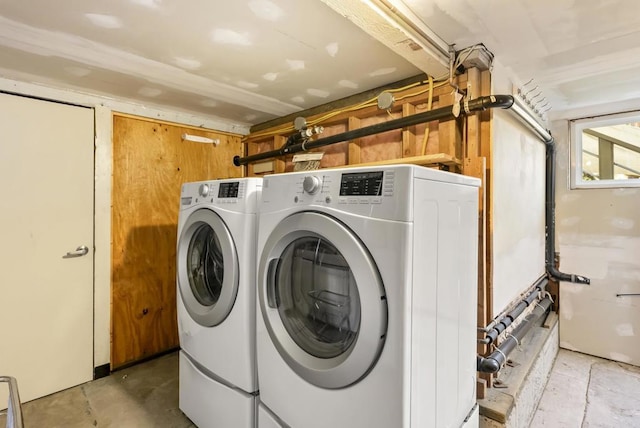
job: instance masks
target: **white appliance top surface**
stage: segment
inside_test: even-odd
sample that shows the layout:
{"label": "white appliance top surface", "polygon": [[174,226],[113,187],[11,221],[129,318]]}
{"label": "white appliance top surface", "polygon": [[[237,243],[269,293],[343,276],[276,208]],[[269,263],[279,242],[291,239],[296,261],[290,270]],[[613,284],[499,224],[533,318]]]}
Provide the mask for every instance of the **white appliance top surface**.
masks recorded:
{"label": "white appliance top surface", "polygon": [[426,193],[414,194],[414,182],[421,181],[429,183],[431,189],[446,187],[448,192],[455,192],[463,188],[476,188],[481,184],[479,179],[412,165],[389,165],[383,166],[325,169],[292,173],[268,175],[264,177],[259,211],[262,214],[290,209],[332,211],[394,221],[413,221],[416,201],[431,199],[428,189]]}
{"label": "white appliance top surface", "polygon": [[351,173],[375,171],[402,171],[409,170],[411,175],[415,178],[474,186],[478,187],[482,184],[478,178],[463,175],[410,164],[398,164],[396,165],[366,166],[367,167],[349,167],[329,168],[317,170],[265,175],[265,179],[270,177],[281,176],[293,176],[297,175],[302,176],[317,173],[327,176],[330,175],[335,176],[339,176],[345,173]]}
{"label": "white appliance top surface", "polygon": [[181,210],[189,209],[197,205],[206,205],[229,211],[250,214],[257,212],[257,206],[259,195],[263,182],[262,178],[250,177],[252,178],[239,178],[212,180],[186,183],[182,184],[180,207]]}

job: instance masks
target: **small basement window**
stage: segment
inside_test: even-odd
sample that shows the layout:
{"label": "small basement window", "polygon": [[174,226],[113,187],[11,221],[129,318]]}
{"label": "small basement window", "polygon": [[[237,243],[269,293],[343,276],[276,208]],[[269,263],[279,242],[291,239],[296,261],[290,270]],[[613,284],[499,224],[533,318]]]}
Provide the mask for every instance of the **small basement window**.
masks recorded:
{"label": "small basement window", "polygon": [[602,116],[571,121],[571,145],[572,149],[571,170],[571,188],[580,188],[635,187],[640,187],[640,112],[628,113]]}

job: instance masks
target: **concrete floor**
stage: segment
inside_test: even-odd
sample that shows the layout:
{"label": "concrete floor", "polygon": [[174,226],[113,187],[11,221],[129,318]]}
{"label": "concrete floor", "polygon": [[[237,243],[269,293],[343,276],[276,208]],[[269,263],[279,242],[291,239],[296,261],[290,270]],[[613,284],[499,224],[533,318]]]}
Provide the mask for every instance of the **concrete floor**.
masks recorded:
{"label": "concrete floor", "polygon": [[535,415],[530,427],[567,428],[633,428],[640,427],[640,368],[561,349],[558,354],[549,379]]}
{"label": "concrete floor", "polygon": [[[87,428],[91,427],[108,428],[182,428],[195,427],[178,408],[178,353],[175,352],[129,368],[118,371],[107,377],[72,388],[22,405],[25,428]],[[0,416],[0,428],[5,426],[6,416]]]}
{"label": "concrete floor", "polygon": [[[57,428],[115,427],[122,428],[186,428],[195,426],[178,410],[178,353],[173,353],[118,372],[108,377],[84,384],[38,400],[23,404],[25,428]],[[623,428],[640,427],[640,368],[597,358],[561,349],[556,360],[547,386],[540,402],[531,427],[572,428]],[[5,417],[0,415],[0,427],[5,425]]]}

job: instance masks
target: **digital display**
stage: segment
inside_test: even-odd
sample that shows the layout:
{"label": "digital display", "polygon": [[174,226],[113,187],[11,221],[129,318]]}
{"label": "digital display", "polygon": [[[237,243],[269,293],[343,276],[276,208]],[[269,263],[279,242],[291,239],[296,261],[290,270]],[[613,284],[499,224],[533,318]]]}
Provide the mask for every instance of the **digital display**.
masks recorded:
{"label": "digital display", "polygon": [[383,175],[383,171],[375,171],[377,172],[355,173],[348,173],[342,174],[340,189],[340,196],[380,196],[382,193]]}
{"label": "digital display", "polygon": [[218,194],[218,198],[238,198],[239,182],[225,182],[220,184]]}

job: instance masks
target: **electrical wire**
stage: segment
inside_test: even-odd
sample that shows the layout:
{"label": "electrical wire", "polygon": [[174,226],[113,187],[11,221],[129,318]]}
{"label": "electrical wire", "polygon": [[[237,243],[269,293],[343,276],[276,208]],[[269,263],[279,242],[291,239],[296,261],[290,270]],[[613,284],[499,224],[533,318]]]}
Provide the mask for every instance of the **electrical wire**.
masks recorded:
{"label": "electrical wire", "polygon": [[[427,143],[429,135],[429,123],[426,123],[422,144],[421,151],[421,156],[426,154]],[[430,111],[432,109],[433,93],[433,79],[429,75],[429,95],[427,105],[427,111]]]}
{"label": "electrical wire", "polygon": [[[331,112],[315,119],[309,121],[308,125],[312,126],[317,125],[327,120],[344,113],[360,110],[369,107],[377,106],[377,96],[376,96],[362,102],[353,106]],[[253,139],[273,136],[295,131],[295,127],[292,125],[288,125],[279,128],[264,132],[252,134],[243,137],[242,141],[245,141],[250,138]],[[385,91],[393,93],[405,91],[418,86],[423,85],[423,81],[419,81],[399,88],[389,89]],[[439,83],[439,84],[427,89],[404,95],[396,100],[401,100],[409,97],[413,97],[424,93],[440,86],[443,86],[446,82]],[[429,80],[433,80],[432,76],[428,76]]]}
{"label": "electrical wire", "polygon": [[[481,49],[486,49],[482,42],[461,50],[455,54],[452,70],[448,73],[434,79],[432,76],[428,75],[428,88],[420,91],[404,95],[396,99],[396,101],[424,94],[425,92],[429,92],[428,110],[431,110],[433,97],[433,89],[446,85],[447,81],[457,68],[467,60],[474,51]],[[350,107],[334,111],[307,122],[311,126],[318,125],[327,120],[344,113],[351,112],[359,110],[377,105],[377,96]],[[294,125],[288,125],[282,127],[263,132],[251,134],[242,138],[243,142],[249,139],[257,139],[284,134],[295,131]],[[423,85],[425,81],[420,81],[398,88],[385,90],[392,93],[402,92],[415,87]],[[422,155],[426,150],[426,141],[428,138],[428,126],[426,127],[422,147]],[[493,54],[487,50],[486,52],[493,58]]]}

